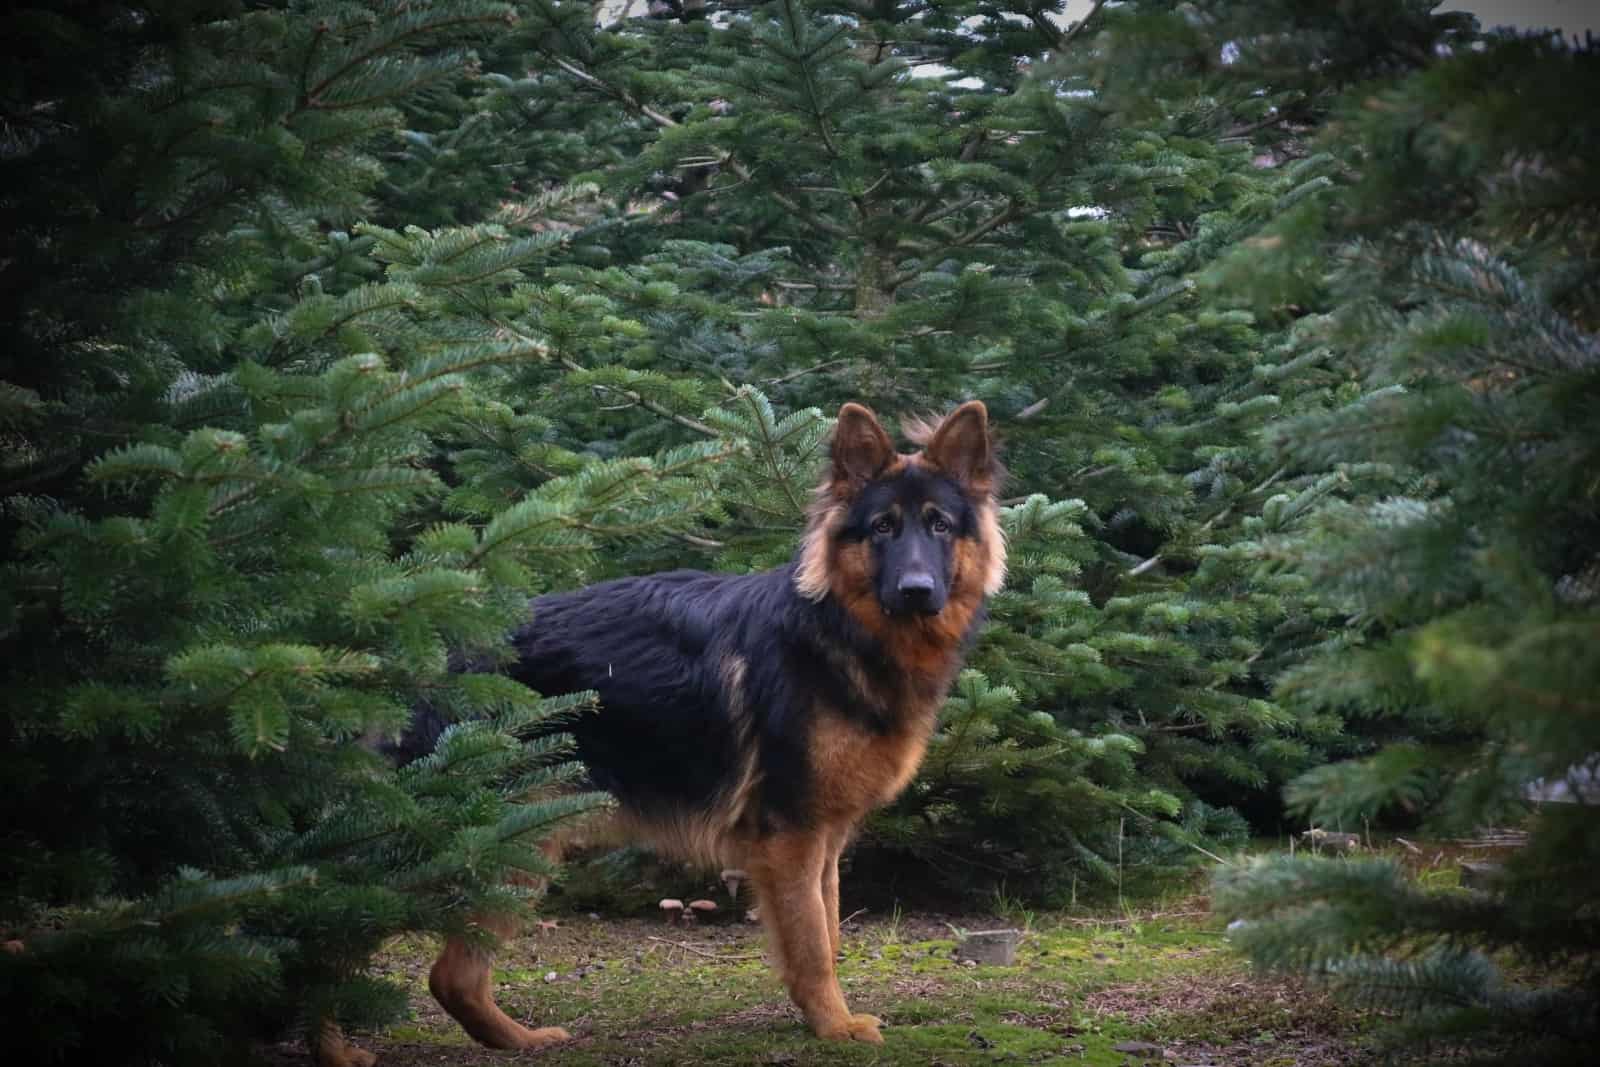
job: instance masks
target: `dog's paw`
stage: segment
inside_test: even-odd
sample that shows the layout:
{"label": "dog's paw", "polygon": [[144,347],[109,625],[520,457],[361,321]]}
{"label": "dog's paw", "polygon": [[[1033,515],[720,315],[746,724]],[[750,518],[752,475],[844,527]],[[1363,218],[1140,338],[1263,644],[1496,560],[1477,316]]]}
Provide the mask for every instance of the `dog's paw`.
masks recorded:
{"label": "dog's paw", "polygon": [[518,1047],[525,1049],[537,1049],[571,1040],[571,1033],[560,1027],[544,1027],[535,1029],[525,1029]]}
{"label": "dog's paw", "polygon": [[373,1067],[378,1061],[376,1054],[340,1040],[323,1044],[314,1054],[314,1061],[320,1067]]}
{"label": "dog's paw", "polygon": [[879,1029],[883,1024],[880,1019],[870,1014],[856,1013],[848,1016],[839,1023],[825,1028],[819,1028],[818,1036],[826,1040],[857,1041],[873,1044],[882,1044],[884,1040]]}

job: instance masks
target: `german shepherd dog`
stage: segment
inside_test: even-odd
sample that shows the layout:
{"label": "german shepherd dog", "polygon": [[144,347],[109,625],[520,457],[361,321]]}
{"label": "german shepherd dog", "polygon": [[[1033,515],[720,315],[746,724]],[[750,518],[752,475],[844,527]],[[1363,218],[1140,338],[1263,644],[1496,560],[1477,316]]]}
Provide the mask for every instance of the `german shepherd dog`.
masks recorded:
{"label": "german shepherd dog", "polygon": [[[790,565],[740,576],[681,571],[611,581],[534,600],[531,619],[513,638],[518,655],[509,673],[543,695],[594,689],[602,707],[570,727],[594,784],[616,796],[615,830],[686,862],[744,868],[755,889],[771,955],[789,994],[819,1038],[881,1043],[880,1019],[848,1009],[834,971],[840,946],[839,857],[864,815],[896,797],[917,771],[943,700],[1005,569],[1005,547],[997,520],[998,464],[984,405],[973,400],[938,422],[910,423],[905,433],[921,450],[900,455],[872,411],[851,402],[842,408],[832,437],[830,470],[817,491],[799,552]],[[430,972],[430,989],[444,1008],[481,1044],[504,1049],[536,1047],[569,1039],[560,1027],[526,1028],[503,1013],[491,999],[491,955],[477,943],[451,938]],[[513,933],[484,922],[498,936]]]}

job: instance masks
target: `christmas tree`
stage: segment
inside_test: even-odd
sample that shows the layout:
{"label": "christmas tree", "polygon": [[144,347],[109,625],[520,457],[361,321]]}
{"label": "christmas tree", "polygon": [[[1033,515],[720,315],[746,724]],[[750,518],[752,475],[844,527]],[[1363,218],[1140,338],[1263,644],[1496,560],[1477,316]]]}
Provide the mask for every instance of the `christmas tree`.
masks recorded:
{"label": "christmas tree", "polygon": [[[18,57],[3,84],[0,467],[7,799],[0,983],[29,1016],[33,1057],[211,1062],[259,1035],[380,1021],[400,1000],[368,967],[383,938],[402,930],[474,936],[474,920],[520,908],[552,872],[535,846],[558,821],[596,806],[557,731],[589,698],[535,694],[460,662],[493,664],[536,593],[671,566],[747,571],[790,559],[839,403],[861,400],[892,422],[981,397],[1004,438],[1011,568],[913,785],[866,826],[854,857],[857,880],[970,894],[995,888],[1056,903],[1205,858],[1286,815],[1339,829],[1393,817],[1463,828],[1522,818],[1532,797],[1583,795],[1592,777],[1593,467],[1594,125],[1582,108],[1594,53],[1541,39],[1476,41],[1469,20],[1418,4],[1096,2],[1069,19],[1050,3],[703,0],[630,13],[564,0],[349,4],[216,2],[23,8],[0,22]],[[1489,894],[1424,895],[1389,865],[1279,858],[1228,872],[1218,893],[1248,949],[1466,1032],[1485,1021],[1539,1035],[1552,1059],[1594,1029],[1591,917],[1583,893],[1595,846],[1581,807],[1547,803]],[[454,723],[424,759],[397,770],[378,754],[425,703]],[[1534,994],[1495,978],[1493,959],[1550,966],[1560,988]]]}
{"label": "christmas tree", "polygon": [[1402,1013],[1400,1037],[1472,1049],[1493,1062],[1578,1063],[1600,1029],[1600,938],[1591,887],[1600,851],[1592,810],[1600,724],[1592,637],[1597,623],[1596,370],[1596,120],[1580,102],[1600,74],[1594,47],[1543,37],[1496,37],[1445,51],[1407,77],[1356,86],[1319,144],[1342,164],[1331,187],[1293,207],[1260,236],[1234,274],[1267,301],[1293,300],[1308,310],[1293,332],[1306,366],[1338,370],[1355,386],[1337,403],[1273,427],[1271,436],[1287,464],[1339,474],[1346,486],[1261,545],[1263,557],[1322,587],[1344,619],[1322,651],[1282,677],[1277,696],[1288,705],[1382,724],[1392,741],[1365,758],[1315,768],[1292,782],[1287,797],[1313,824],[1345,828],[1400,813],[1443,835],[1525,823],[1529,840],[1476,889],[1433,892],[1407,879],[1394,861],[1274,857],[1221,875],[1217,898],[1245,949],[1264,965],[1302,969],[1367,1002]]}
{"label": "christmas tree", "polygon": [[[24,1060],[212,1063],[253,1039],[299,1025],[328,1053],[339,1023],[372,1024],[404,1007],[404,991],[369,974],[371,953],[396,931],[471,934],[473,920],[522,906],[551,870],[536,845],[560,821],[606,801],[573,788],[580,773],[555,725],[588,706],[582,693],[545,700],[500,676],[452,674],[451,655],[493,654],[525,616],[531,592],[581,579],[599,549],[681,530],[705,507],[708,480],[690,476],[724,454],[720,441],[606,460],[556,432],[545,412],[561,405],[539,369],[561,366],[564,337],[635,330],[601,303],[533,283],[555,256],[588,241],[581,186],[515,202],[501,221],[432,230],[364,224],[406,107],[472,73],[471,41],[504,28],[514,12],[499,4],[384,5],[196,6],[13,12],[5,33],[33,50],[7,88],[7,308],[5,530],[12,552],[4,573],[6,848],[0,986],[29,1024],[19,1035]],[[458,720],[427,758],[396,771],[374,750],[401,732],[422,700]]]}
{"label": "christmas tree", "polygon": [[[909,414],[980,395],[1001,425],[1013,478],[1014,576],[972,661],[997,701],[958,702],[937,743],[962,749],[929,767],[970,768],[967,785],[921,783],[868,836],[857,862],[908,857],[949,884],[978,887],[1003,879],[1067,897],[1078,874],[1115,879],[1115,855],[1199,857],[1181,843],[1238,836],[1240,791],[1270,810],[1272,788],[1338,743],[1337,718],[1294,715],[1272,701],[1267,683],[1287,650],[1310,640],[1316,611],[1303,582],[1256,573],[1245,527],[1271,494],[1327,491],[1286,477],[1256,434],[1285,407],[1281,380],[1257,373],[1277,342],[1244,306],[1219,305],[1194,279],[1319,174],[1256,165],[1258,152],[1283,136],[1260,119],[1273,105],[1250,92],[1174,79],[1165,96],[1136,96],[1122,79],[1125,52],[1171,5],[1098,6],[1078,23],[1035,5],[781,4],[705,8],[711,18],[635,19],[596,29],[576,4],[540,4],[528,18],[541,97],[586,123],[593,178],[612,201],[611,261],[564,272],[575,287],[639,303],[650,338],[606,373],[677,416],[714,375],[726,399],[716,427],[747,444],[723,472],[737,488],[697,540],[719,567],[767,566],[787,558],[806,503],[819,434],[815,414],[850,398]],[[1052,791],[1053,818],[1038,818],[1049,778],[1086,784]],[[629,447],[681,433],[661,419]],[[770,398],[776,413],[754,411],[750,388]],[[975,863],[954,868],[938,858],[975,852]]]}

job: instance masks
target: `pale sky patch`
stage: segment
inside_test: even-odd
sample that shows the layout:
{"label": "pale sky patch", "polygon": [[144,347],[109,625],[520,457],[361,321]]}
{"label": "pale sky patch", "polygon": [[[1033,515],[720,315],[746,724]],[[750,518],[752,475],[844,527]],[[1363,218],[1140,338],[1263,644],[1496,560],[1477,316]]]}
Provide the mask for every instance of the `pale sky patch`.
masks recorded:
{"label": "pale sky patch", "polygon": [[1470,2],[1445,3],[1440,6],[1439,11],[1467,11],[1477,16],[1483,28],[1490,29],[1505,26],[1521,30],[1558,29],[1566,36],[1581,35],[1587,30],[1600,30],[1600,4],[1592,0],[1470,0]]}

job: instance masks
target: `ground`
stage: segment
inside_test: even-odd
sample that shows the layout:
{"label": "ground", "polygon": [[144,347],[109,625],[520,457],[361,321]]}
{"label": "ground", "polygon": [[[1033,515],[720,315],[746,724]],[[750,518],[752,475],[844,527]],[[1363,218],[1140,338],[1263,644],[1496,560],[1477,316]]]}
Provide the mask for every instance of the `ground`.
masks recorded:
{"label": "ground", "polygon": [[[738,921],[683,926],[655,920],[566,917],[540,924],[506,947],[497,972],[498,1001],[513,1017],[533,1025],[563,1025],[575,1035],[571,1043],[537,1053],[495,1053],[473,1045],[426,993],[426,973],[435,945],[420,939],[393,944],[383,958],[384,970],[408,983],[413,1018],[380,1035],[359,1035],[387,1067],[529,1063],[615,1067],[654,1065],[823,1065],[1132,1064],[1146,1062],[1237,1067],[1316,1067],[1367,1062],[1371,1020],[1291,981],[1255,977],[1227,945],[1225,931],[1197,896],[1138,912],[946,916],[862,914],[846,922],[841,981],[853,1010],[875,1013],[887,1023],[882,1047],[832,1045],[812,1040],[763,960],[760,927]],[[961,932],[1000,927],[1025,929],[1015,967],[966,965],[953,951]]]}

